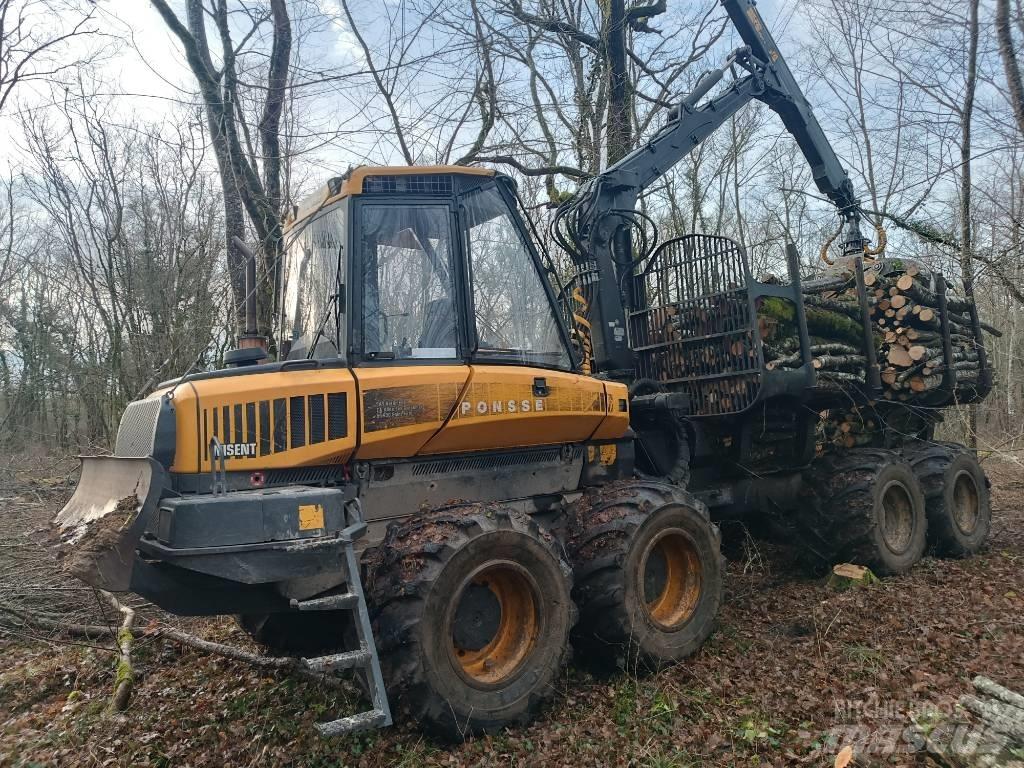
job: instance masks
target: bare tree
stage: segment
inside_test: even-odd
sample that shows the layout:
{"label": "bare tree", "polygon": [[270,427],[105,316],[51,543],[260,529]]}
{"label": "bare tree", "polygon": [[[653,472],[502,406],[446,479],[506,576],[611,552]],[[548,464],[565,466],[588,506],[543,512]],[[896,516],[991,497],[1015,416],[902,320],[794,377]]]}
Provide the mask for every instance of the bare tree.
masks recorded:
{"label": "bare tree", "polygon": [[[152,4],[183,46],[186,60],[198,83],[222,182],[224,205],[226,247],[236,310],[236,323],[240,329],[244,324],[244,257],[233,238],[244,239],[243,209],[255,232],[263,258],[263,273],[258,332],[270,336],[273,310],[271,286],[276,284],[282,250],[281,230],[282,208],[282,167],[280,129],[287,88],[291,47],[291,25],[286,0],[269,0],[269,9],[252,11],[244,4],[239,8],[249,19],[250,29],[237,43],[232,36],[228,0],[215,0],[211,14],[219,43],[219,67],[215,65],[207,31],[207,12],[201,0],[186,0],[186,22],[182,22],[165,0],[151,0]],[[263,91],[262,110],[257,125],[250,126],[241,108],[241,84],[237,64],[241,48],[265,24],[271,25],[270,48],[262,80],[248,84]],[[250,139],[254,132],[259,138],[259,156],[252,150]]]}
{"label": "bare tree", "polygon": [[48,82],[68,71],[80,66],[96,53],[72,54],[72,45],[77,39],[100,34],[96,21],[97,9],[94,3],[75,0],[0,0],[0,115],[18,86]]}
{"label": "bare tree", "polygon": [[20,183],[21,194],[32,203],[32,214],[19,218],[17,239],[24,253],[20,285],[9,292],[0,308],[0,326],[10,330],[7,351],[14,361],[3,394],[20,405],[10,416],[25,433],[49,435],[57,445],[108,445],[124,403],[148,392],[158,381],[210,361],[207,351],[217,336],[221,222],[215,211],[220,199],[206,158],[208,149],[198,117],[191,114],[158,127],[136,123],[115,127],[105,102],[82,91],[54,112],[26,115],[24,127],[29,154]]}

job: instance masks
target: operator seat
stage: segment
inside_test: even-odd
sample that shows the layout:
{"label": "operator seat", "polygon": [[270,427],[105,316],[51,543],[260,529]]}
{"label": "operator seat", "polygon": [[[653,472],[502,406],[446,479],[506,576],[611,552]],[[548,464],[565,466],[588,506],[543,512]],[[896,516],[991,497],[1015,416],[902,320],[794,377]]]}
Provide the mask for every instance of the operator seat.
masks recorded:
{"label": "operator seat", "polygon": [[423,322],[423,331],[419,341],[419,348],[456,348],[456,332],[452,302],[450,298],[430,300],[425,307]]}

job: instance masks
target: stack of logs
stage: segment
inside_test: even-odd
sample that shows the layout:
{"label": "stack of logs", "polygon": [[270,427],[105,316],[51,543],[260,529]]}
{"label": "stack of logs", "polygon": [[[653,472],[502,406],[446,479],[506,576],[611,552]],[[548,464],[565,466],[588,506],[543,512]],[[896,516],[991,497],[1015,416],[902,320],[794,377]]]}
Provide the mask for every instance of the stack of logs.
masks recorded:
{"label": "stack of logs", "polygon": [[[864,276],[877,364],[880,368],[883,400],[912,401],[942,385],[947,368],[943,347],[939,300],[931,286],[932,274],[914,262],[886,259],[866,266]],[[804,282],[803,292],[813,366],[817,369],[819,386],[843,389],[852,384],[865,384],[867,362],[856,281],[851,269],[841,269],[822,278]],[[977,385],[980,375],[978,344],[970,317],[971,307],[969,300],[947,293],[947,318],[952,346],[952,367],[958,387]],[[768,369],[793,369],[803,364],[798,340],[793,337],[795,326],[789,321],[792,311],[789,303],[766,300],[758,313]]]}

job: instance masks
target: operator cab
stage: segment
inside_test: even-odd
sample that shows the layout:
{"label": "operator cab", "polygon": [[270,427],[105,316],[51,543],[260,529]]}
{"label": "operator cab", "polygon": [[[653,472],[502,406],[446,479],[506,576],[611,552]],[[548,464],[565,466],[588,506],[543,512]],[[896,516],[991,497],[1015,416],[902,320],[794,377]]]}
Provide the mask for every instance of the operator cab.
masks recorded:
{"label": "operator cab", "polygon": [[576,366],[554,295],[518,207],[513,180],[487,169],[456,167],[410,168],[362,168],[330,181],[325,188],[298,207],[286,227],[281,320],[282,356],[288,359],[343,359],[353,365],[475,362],[506,363],[572,371]]}

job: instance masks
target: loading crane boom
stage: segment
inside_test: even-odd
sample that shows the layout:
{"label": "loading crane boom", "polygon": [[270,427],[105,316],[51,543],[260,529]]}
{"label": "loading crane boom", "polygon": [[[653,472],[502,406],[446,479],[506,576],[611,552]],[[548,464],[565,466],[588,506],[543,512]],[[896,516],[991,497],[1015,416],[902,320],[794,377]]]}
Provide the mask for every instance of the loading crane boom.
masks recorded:
{"label": "loading crane boom", "polygon": [[[648,142],[585,183],[577,195],[560,209],[555,227],[561,244],[574,256],[581,281],[595,287],[591,326],[595,368],[613,378],[627,378],[634,367],[634,354],[627,337],[625,319],[634,302],[632,293],[624,288],[634,264],[631,231],[638,224],[634,207],[643,192],[667,173],[749,102],[759,100],[777,113],[809,163],[818,189],[835,205],[845,223],[844,252],[862,253],[866,242],[860,231],[860,208],[853,185],[756,8],[755,0],[720,0],[745,45],[733,51],[721,67],[705,72],[694,88],[670,113],[668,123]],[[729,74],[732,82],[721,94],[700,103]]]}

